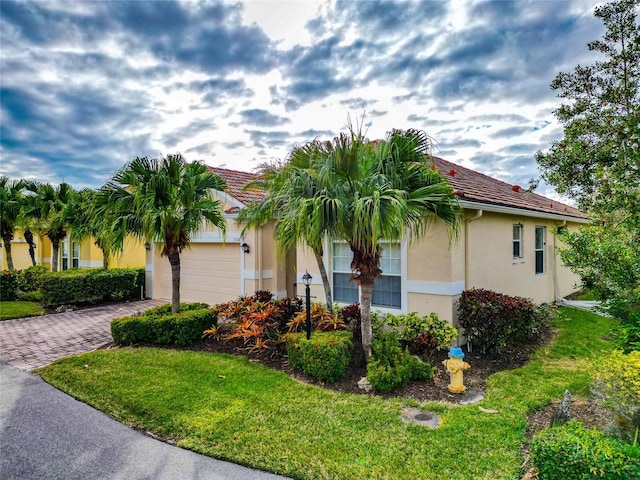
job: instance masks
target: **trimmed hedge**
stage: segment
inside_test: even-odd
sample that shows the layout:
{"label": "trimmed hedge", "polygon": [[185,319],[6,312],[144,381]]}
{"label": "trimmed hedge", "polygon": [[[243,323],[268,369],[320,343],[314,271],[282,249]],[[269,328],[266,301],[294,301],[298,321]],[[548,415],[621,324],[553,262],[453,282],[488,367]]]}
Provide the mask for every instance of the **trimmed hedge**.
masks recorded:
{"label": "trimmed hedge", "polygon": [[[147,309],[143,314],[143,315],[147,317],[154,316],[163,316],[172,315],[171,308],[172,310],[172,306],[169,302],[168,304],[161,305]],[[180,303],[180,313],[182,313],[193,310],[198,310],[211,308],[209,304],[200,302],[193,302],[191,303]]]}
{"label": "trimmed hedge", "polygon": [[17,276],[15,272],[8,270],[4,270],[0,272],[0,300],[5,301],[11,301],[17,299]]}
{"label": "trimmed hedge", "polygon": [[40,277],[40,286],[43,296],[43,307],[51,308],[66,304],[97,303],[110,299],[121,300],[140,298],[140,289],[144,284],[145,273],[143,268],[137,269],[88,269],[70,270],[45,274]]}
{"label": "trimmed hedge", "polygon": [[47,266],[39,265],[35,265],[18,272],[18,288],[25,293],[32,292],[39,290],[42,276],[50,272],[50,268]]}
{"label": "trimmed hedge", "polygon": [[310,339],[306,340],[306,333],[288,333],[285,338],[288,360],[291,367],[302,371],[306,374],[326,383],[333,383],[343,377],[350,360],[353,347],[351,331],[333,331],[331,332],[314,332]]}
{"label": "trimmed hedge", "polygon": [[493,291],[482,289],[471,289],[463,292],[458,304],[458,311],[459,325],[464,328],[464,332],[468,341],[474,345],[482,347],[483,351],[493,353],[499,353],[511,346],[529,341],[541,330],[549,325],[550,311],[545,307],[538,307],[531,300],[521,297],[504,295]]}
{"label": "trimmed hedge", "polygon": [[623,480],[640,478],[640,447],[624,444],[596,429],[586,429],[583,424],[575,421],[570,421],[562,426],[544,430],[533,439],[531,446],[531,456],[533,464],[538,468],[540,480],[581,480],[594,479]]}
{"label": "trimmed hedge", "polygon": [[191,345],[201,340],[204,331],[217,323],[217,318],[213,313],[212,309],[207,307],[203,308],[201,303],[181,304],[184,310],[177,314],[162,315],[157,313],[164,310],[157,307],[149,310],[140,316],[122,317],[111,321],[111,333],[115,343],[122,346],[139,344],[162,345],[168,345],[178,347],[183,347]]}

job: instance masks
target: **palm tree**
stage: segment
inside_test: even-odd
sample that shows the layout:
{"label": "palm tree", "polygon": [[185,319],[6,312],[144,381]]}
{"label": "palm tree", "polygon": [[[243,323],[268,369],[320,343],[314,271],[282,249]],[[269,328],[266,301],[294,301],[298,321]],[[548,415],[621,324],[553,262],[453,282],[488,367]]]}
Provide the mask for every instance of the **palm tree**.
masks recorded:
{"label": "palm tree", "polygon": [[[314,170],[318,193],[311,203],[316,214],[326,221],[325,230],[331,237],[345,239],[353,253],[351,278],[360,288],[363,346],[365,353],[369,356],[372,333],[370,312],[375,280],[381,276],[380,262],[382,241],[414,240],[423,236],[432,222],[438,220],[444,222],[448,227],[452,240],[456,238],[459,226],[461,209],[451,186],[437,170],[429,156],[432,145],[431,139],[423,132],[415,130],[393,131],[383,140],[372,142],[366,140],[360,129],[356,131],[349,124],[349,132],[341,134],[331,142],[325,142],[322,147],[323,154],[318,156],[316,148],[310,150],[310,168]],[[307,202],[301,202],[300,209],[308,209]],[[310,223],[316,221],[310,216]]]}
{"label": "palm tree", "polygon": [[57,272],[60,243],[67,235],[67,230],[72,221],[73,206],[76,196],[75,190],[68,184],[64,182],[55,187],[49,184],[30,183],[27,187],[34,197],[26,205],[23,215],[33,220],[39,231],[48,237],[52,245],[52,272]]}
{"label": "palm tree", "polygon": [[74,240],[79,242],[88,238],[92,238],[96,246],[101,250],[103,257],[103,268],[108,269],[114,241],[114,233],[111,229],[111,225],[114,221],[113,214],[107,215],[108,212],[97,213],[98,206],[96,198],[97,196],[97,191],[90,189],[84,189],[79,191],[73,209],[71,230]]}
{"label": "palm tree", "polygon": [[267,192],[263,202],[257,202],[240,211],[237,222],[246,224],[243,234],[250,228],[259,228],[273,220],[277,220],[274,235],[280,255],[285,253],[299,244],[304,244],[311,249],[316,259],[324,287],[327,309],[333,311],[332,293],[323,257],[323,241],[335,223],[330,216],[325,216],[325,211],[316,207],[317,200],[323,193],[316,177],[317,172],[313,168],[315,159],[326,155],[325,145],[317,140],[293,150],[284,164],[268,168],[263,165],[261,179],[249,183],[245,188],[262,188]]}
{"label": "palm tree", "polygon": [[191,237],[206,225],[214,225],[225,233],[226,225],[221,202],[213,199],[212,190],[224,190],[226,182],[200,163],[187,163],[179,153],[160,159],[136,158],[114,174],[113,178],[99,190],[97,201],[99,205],[97,213],[101,215],[114,215],[112,245],[121,248],[124,235],[128,233],[144,242],[162,244],[161,255],[166,256],[171,266],[172,278],[172,313],[180,312],[180,252],[189,245]]}
{"label": "palm tree", "polygon": [[11,180],[5,176],[0,176],[0,237],[4,245],[7,261],[8,270],[15,270],[12,257],[11,242],[13,240],[15,228],[19,221],[20,214],[23,197],[22,191],[23,191],[25,184],[22,180]]}

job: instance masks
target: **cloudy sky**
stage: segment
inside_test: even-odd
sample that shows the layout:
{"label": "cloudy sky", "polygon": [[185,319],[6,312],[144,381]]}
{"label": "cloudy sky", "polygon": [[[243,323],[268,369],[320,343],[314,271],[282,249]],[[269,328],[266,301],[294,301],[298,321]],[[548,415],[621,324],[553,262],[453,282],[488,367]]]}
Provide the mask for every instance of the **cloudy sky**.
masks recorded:
{"label": "cloudy sky", "polygon": [[[603,26],[593,16],[594,0],[442,1],[397,2],[351,1],[255,1],[242,3],[149,1],[12,2],[0,1],[0,174],[55,183],[65,181],[76,187],[99,187],[112,173],[136,156],[159,156],[180,151],[188,160],[201,160],[210,165],[249,171],[261,162],[285,158],[292,146],[317,138],[330,139],[345,127],[349,114],[353,120],[364,115],[368,138],[381,138],[394,127],[424,129],[437,143],[436,155],[514,184],[527,185],[529,178],[539,176],[533,154],[563,135],[552,113],[560,101],[548,87],[557,73],[595,60],[585,44],[603,35]],[[544,184],[539,192],[550,194]]]}

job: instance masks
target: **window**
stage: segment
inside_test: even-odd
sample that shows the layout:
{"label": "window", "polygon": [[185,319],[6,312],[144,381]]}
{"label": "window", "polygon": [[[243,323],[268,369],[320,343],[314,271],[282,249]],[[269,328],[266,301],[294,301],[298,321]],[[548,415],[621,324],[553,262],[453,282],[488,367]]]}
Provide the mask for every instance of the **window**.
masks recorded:
{"label": "window", "polygon": [[72,268],[78,268],[79,266],[79,243],[75,242],[72,242]]}
{"label": "window", "polygon": [[[401,308],[401,249],[399,243],[384,243],[383,248],[380,267],[383,272],[382,276],[375,281],[372,302],[373,306],[392,308]],[[332,253],[333,279],[333,296],[336,301],[347,303],[359,302],[359,294],[357,285],[353,282],[348,282],[352,272],[350,266],[353,255],[348,244],[343,242],[334,242]]]}
{"label": "window", "polygon": [[65,239],[61,242],[60,247],[60,254],[61,264],[60,266],[61,270],[67,270],[69,267],[69,244],[67,239]]}
{"label": "window", "polygon": [[535,229],[535,274],[544,274],[544,259],[545,237],[545,227],[536,226]]}
{"label": "window", "polygon": [[513,224],[513,258],[522,258],[522,224]]}

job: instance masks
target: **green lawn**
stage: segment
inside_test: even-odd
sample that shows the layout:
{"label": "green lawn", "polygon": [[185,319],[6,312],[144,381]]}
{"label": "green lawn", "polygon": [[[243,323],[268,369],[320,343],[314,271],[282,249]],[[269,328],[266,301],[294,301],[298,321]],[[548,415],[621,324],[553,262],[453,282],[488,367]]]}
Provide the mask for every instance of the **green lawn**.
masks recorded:
{"label": "green lawn", "polygon": [[21,301],[2,301],[0,304],[0,320],[12,319],[25,317],[43,315],[43,309],[39,302]]}
{"label": "green lawn", "polygon": [[576,396],[587,395],[589,379],[584,370],[588,360],[613,347],[602,340],[613,324],[612,320],[574,309],[562,309],[565,319],[557,322],[559,333],[554,344],[538,352],[530,364],[522,368],[497,374],[489,379],[486,399],[479,406],[497,409],[498,414],[480,412],[477,405],[463,407],[440,404],[424,405],[442,415],[442,425],[437,431],[405,423],[398,417],[403,404],[417,405],[414,401],[334,393],[317,387],[300,384],[284,374],[248,362],[245,358],[197,352],[147,348],[129,348],[94,352],[58,361],[38,372],[46,381],[124,422],[175,440],[179,446],[218,458],[297,478],[330,479],[414,479],[419,478],[440,479],[517,479],[522,461],[519,449],[524,439],[527,413],[560,398],[566,387]]}

